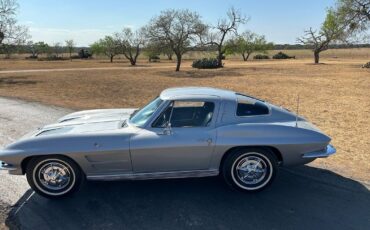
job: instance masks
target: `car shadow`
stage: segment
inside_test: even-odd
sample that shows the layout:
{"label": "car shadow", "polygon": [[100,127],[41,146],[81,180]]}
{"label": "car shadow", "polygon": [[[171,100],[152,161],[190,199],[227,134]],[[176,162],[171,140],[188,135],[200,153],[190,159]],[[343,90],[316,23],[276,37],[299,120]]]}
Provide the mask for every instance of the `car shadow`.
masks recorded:
{"label": "car shadow", "polygon": [[59,200],[48,200],[28,190],[13,208],[8,217],[6,223],[10,228],[41,229],[247,229],[251,228],[258,229],[370,229],[370,194],[368,188],[362,184],[329,171],[307,166],[301,166],[293,168],[282,169],[271,187],[259,193],[247,194],[231,190],[217,177],[210,178],[142,181],[100,182],[88,182],[79,193],[70,198]]}

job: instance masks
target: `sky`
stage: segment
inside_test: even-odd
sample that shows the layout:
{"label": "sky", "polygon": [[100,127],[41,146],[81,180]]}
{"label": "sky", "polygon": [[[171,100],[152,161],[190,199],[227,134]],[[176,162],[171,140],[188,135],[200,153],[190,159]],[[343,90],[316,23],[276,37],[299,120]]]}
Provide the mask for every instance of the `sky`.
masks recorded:
{"label": "sky", "polygon": [[207,23],[216,23],[218,18],[226,16],[227,9],[231,7],[238,9],[245,15],[249,17],[248,23],[240,27],[240,31],[249,30],[265,36],[267,40],[278,44],[296,44],[296,38],[302,35],[305,29],[311,28],[319,28],[325,17],[326,8],[335,5],[335,0],[183,0],[179,1],[171,0],[142,0],[138,1],[114,0],[18,0],[20,7],[18,13],[18,23],[28,26],[33,41],[44,41],[50,44],[58,42],[64,43],[66,39],[73,39],[78,46],[86,46],[103,37],[119,31],[124,27],[138,28],[146,24],[150,19],[166,9],[189,9],[197,12],[202,16],[202,20]]}

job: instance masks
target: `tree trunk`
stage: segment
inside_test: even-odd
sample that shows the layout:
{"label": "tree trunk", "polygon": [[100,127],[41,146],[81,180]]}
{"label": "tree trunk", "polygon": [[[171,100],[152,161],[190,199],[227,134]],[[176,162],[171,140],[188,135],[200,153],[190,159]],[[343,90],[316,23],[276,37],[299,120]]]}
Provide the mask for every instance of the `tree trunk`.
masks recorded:
{"label": "tree trunk", "polygon": [[320,59],[319,54],[321,52],[317,51],[314,51],[314,60],[315,64],[318,64],[319,62],[319,57]]}
{"label": "tree trunk", "polygon": [[172,60],[172,54],[167,54],[168,60]]}
{"label": "tree trunk", "polygon": [[250,53],[247,53],[246,57],[244,53],[241,55],[243,56],[243,60],[246,61],[249,59]]}
{"label": "tree trunk", "polygon": [[4,41],[5,35],[1,30],[0,32],[0,44],[1,46],[3,39]]}
{"label": "tree trunk", "polygon": [[110,61],[112,64],[113,60],[113,57],[115,57],[111,55],[110,57]]}
{"label": "tree trunk", "polygon": [[182,56],[181,54],[176,54],[177,60],[176,72],[179,71],[180,71],[181,62]]}
{"label": "tree trunk", "polygon": [[223,47],[219,46],[218,49],[218,54],[217,58],[218,64],[218,68],[221,68],[222,66],[222,58],[223,54],[221,48]]}
{"label": "tree trunk", "polygon": [[132,57],[130,60],[130,64],[133,66],[137,65],[136,64],[136,59],[135,61]]}

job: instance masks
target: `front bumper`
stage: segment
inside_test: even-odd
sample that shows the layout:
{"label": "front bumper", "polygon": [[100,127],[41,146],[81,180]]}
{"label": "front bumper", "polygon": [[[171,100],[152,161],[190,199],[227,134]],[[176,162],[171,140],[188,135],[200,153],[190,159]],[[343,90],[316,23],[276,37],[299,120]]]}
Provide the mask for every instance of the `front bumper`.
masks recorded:
{"label": "front bumper", "polygon": [[0,161],[0,170],[4,170],[11,171],[17,170],[17,168],[11,165],[6,163],[7,162]]}
{"label": "front bumper", "polygon": [[327,157],[336,153],[336,149],[331,145],[329,143],[325,149],[321,151],[317,151],[306,153],[302,155],[302,158],[323,158]]}

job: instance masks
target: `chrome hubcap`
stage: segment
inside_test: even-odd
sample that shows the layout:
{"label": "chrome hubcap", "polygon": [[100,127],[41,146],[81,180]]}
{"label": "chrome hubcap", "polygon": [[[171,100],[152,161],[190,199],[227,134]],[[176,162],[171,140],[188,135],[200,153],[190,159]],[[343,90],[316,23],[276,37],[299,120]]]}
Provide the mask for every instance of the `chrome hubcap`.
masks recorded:
{"label": "chrome hubcap", "polygon": [[71,173],[69,168],[62,164],[58,162],[49,162],[41,167],[39,171],[39,178],[42,185],[51,190],[59,190],[63,189],[67,187],[71,179]]}
{"label": "chrome hubcap", "polygon": [[246,157],[241,159],[237,165],[236,168],[236,173],[238,177],[243,183],[251,185],[256,184],[262,181],[265,177],[267,173],[267,166],[263,159],[260,158],[256,156],[248,156]]}

